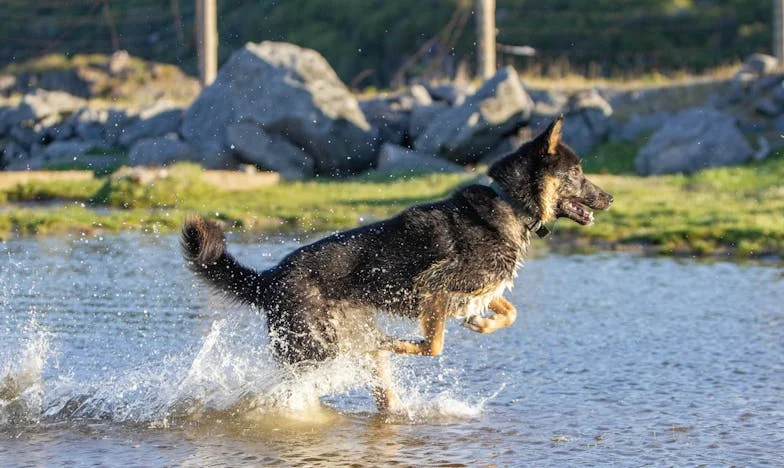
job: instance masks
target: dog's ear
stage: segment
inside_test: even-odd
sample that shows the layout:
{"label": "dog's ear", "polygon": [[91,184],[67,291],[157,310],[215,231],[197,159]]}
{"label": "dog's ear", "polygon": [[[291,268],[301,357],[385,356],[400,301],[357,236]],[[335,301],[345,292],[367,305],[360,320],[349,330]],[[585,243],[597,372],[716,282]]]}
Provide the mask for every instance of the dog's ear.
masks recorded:
{"label": "dog's ear", "polygon": [[541,135],[536,139],[542,155],[554,155],[561,140],[563,121],[563,115],[561,115],[555,119]]}

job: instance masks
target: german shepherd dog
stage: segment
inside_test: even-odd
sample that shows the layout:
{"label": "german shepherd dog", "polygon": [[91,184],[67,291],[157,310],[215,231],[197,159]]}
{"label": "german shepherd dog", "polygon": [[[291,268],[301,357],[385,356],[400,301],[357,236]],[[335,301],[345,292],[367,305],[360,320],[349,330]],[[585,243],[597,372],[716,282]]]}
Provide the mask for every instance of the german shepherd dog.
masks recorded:
{"label": "german shepherd dog", "polygon": [[[487,174],[494,180],[490,186],[475,184],[460,189],[443,201],[410,207],[393,218],[329,236],[292,252],[273,268],[259,272],[241,265],[225,250],[225,238],[219,226],[201,218],[188,218],[182,230],[181,244],[189,268],[214,288],[240,301],[264,309],[274,352],[280,360],[292,363],[323,360],[346,352],[373,355],[377,377],[371,387],[379,410],[404,414],[405,410],[392,388],[389,359],[391,353],[437,357],[443,350],[446,319],[461,318],[465,326],[478,333],[490,333],[513,324],[517,309],[501,295],[512,286],[517,270],[521,266],[532,234],[546,235],[544,224],[562,216],[585,226],[594,222],[590,209],[608,210],[613,198],[584,177],[579,158],[561,140],[563,117],[557,118],[543,133],[491,166]],[[422,340],[400,340],[385,335],[374,322],[377,311],[420,320]]]}

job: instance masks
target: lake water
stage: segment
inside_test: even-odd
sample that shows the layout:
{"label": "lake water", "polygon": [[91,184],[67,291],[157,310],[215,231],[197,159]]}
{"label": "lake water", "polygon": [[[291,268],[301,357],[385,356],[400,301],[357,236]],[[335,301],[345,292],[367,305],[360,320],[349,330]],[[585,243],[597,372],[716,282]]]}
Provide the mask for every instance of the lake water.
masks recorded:
{"label": "lake water", "polygon": [[[368,373],[362,362],[341,358],[310,371],[279,368],[268,353],[262,314],[209,296],[185,269],[174,236],[126,235],[104,238],[17,240],[0,244],[0,466],[85,465],[184,466],[286,464],[569,466],[573,465],[782,465],[784,461],[784,268],[779,264],[756,265],[649,258],[629,254],[549,255],[528,260],[509,298],[520,310],[516,325],[490,335],[478,335],[450,322],[442,358],[396,358],[395,381],[411,417],[405,420],[388,420],[378,415],[365,385]],[[298,245],[293,240],[270,240],[260,244],[231,244],[230,250],[250,265],[268,267]],[[411,334],[414,324],[389,319],[384,325],[399,334]]]}

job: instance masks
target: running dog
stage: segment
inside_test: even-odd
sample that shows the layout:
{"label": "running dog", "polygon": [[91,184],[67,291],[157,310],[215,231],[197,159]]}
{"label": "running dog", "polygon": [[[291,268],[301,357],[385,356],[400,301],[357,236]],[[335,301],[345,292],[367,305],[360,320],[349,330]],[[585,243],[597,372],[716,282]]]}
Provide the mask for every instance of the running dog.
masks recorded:
{"label": "running dog", "polygon": [[[532,234],[544,237],[548,232],[545,224],[561,216],[585,226],[594,222],[590,209],[607,210],[614,198],[584,177],[578,156],[561,141],[563,117],[558,117],[543,133],[490,167],[491,185],[467,185],[443,201],[410,207],[393,218],[329,236],[291,252],[276,266],[262,272],[243,266],[226,251],[224,234],[217,224],[198,217],[186,220],[180,242],[190,269],[213,288],[265,311],[273,348],[279,359],[291,363],[324,360],[342,353],[370,353],[375,359],[377,378],[371,389],[380,411],[403,412],[403,406],[392,388],[389,359],[391,353],[437,357],[443,350],[446,319],[461,318],[465,326],[478,333],[490,333],[513,324],[517,309],[501,295],[510,288],[523,261]],[[374,319],[378,311],[420,320],[422,340],[402,340],[384,335]]]}

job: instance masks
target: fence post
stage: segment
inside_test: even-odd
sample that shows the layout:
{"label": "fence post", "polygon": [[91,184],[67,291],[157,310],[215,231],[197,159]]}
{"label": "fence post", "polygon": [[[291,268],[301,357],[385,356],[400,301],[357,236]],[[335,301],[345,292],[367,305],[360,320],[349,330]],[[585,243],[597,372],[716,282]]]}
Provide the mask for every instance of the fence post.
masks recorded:
{"label": "fence post", "polygon": [[477,73],[481,78],[486,79],[492,76],[496,70],[496,39],[495,12],[496,0],[476,0],[475,14],[476,18],[477,60]]}
{"label": "fence post", "polygon": [[773,50],[775,55],[779,62],[780,67],[784,61],[784,0],[773,0],[773,19],[772,23],[773,31]]}
{"label": "fence post", "polygon": [[203,86],[207,86],[214,81],[217,71],[217,13],[216,0],[196,0],[196,38],[198,54],[200,80]]}

